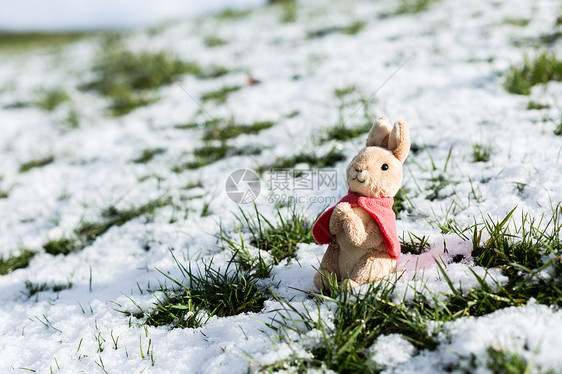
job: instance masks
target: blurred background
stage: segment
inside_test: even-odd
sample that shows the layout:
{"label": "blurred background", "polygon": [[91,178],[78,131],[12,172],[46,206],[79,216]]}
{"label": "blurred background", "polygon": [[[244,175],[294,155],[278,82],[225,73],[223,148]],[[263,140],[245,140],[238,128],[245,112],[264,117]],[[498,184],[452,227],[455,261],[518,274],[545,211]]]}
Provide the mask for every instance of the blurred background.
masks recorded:
{"label": "blurred background", "polygon": [[0,31],[7,32],[52,32],[71,31],[116,30],[152,26],[159,23],[172,20],[203,15],[221,10],[225,8],[241,9],[264,4],[268,0],[210,0],[204,1],[190,0],[186,1],[170,0],[157,1],[143,0],[111,0],[89,1],[57,0],[52,1],[30,0],[15,1],[4,0],[0,2]]}

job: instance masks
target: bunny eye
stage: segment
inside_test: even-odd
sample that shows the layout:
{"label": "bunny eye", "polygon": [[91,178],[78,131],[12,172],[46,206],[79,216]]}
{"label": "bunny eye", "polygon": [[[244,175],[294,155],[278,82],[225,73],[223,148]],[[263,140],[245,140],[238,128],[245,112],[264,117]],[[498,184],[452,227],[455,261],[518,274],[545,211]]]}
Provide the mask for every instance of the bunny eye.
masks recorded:
{"label": "bunny eye", "polygon": [[388,169],[389,167],[386,163],[382,165],[381,168],[383,171],[389,170]]}

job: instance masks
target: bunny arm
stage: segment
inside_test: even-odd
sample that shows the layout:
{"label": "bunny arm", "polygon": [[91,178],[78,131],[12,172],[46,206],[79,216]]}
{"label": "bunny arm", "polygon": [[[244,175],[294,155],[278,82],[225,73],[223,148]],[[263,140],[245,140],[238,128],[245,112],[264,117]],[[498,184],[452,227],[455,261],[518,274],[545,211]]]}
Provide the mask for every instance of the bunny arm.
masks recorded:
{"label": "bunny arm", "polygon": [[330,231],[333,235],[337,235],[342,232],[344,232],[354,246],[360,246],[368,239],[368,234],[363,221],[354,211],[350,204],[346,202],[344,202],[337,205],[332,214],[329,225]]}
{"label": "bunny arm", "polygon": [[332,235],[337,235],[343,231],[343,221],[348,212],[352,210],[351,206],[348,202],[343,202],[336,205],[330,218],[329,225],[329,230]]}
{"label": "bunny arm", "polygon": [[390,274],[395,268],[397,261],[389,256],[387,252],[383,254],[370,252],[361,257],[357,263],[354,266],[351,273],[349,274],[349,278],[345,279],[342,283],[343,288],[352,288],[362,284],[373,282],[378,280]]}
{"label": "bunny arm", "polygon": [[329,278],[335,277],[339,282],[340,278],[338,262],[340,250],[339,246],[335,241],[329,244],[327,249],[322,259],[319,269],[315,275],[313,281],[315,287],[320,290],[323,289],[328,289],[330,283]]}

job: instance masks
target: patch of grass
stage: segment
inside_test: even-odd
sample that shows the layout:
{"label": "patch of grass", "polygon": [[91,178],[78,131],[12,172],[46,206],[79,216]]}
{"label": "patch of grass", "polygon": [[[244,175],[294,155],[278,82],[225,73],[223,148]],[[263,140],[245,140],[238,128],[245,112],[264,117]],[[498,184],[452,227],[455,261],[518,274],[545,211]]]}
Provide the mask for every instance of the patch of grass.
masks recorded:
{"label": "patch of grass", "polygon": [[400,238],[401,250],[402,253],[406,253],[418,255],[427,251],[430,247],[429,242],[429,236],[418,236],[415,234],[407,232],[408,237],[406,240],[406,233],[403,234],[402,238]]}
{"label": "patch of grass", "polygon": [[137,158],[133,160],[132,161],[132,162],[137,163],[147,163],[151,160],[152,160],[154,156],[165,153],[167,151],[163,148],[148,148],[143,150],[142,154]]}
{"label": "patch of grass", "polygon": [[83,222],[74,232],[86,243],[92,243],[95,239],[109,230],[112,226],[121,226],[130,221],[138,217],[145,216],[153,216],[155,211],[160,208],[173,204],[170,198],[159,198],[138,207],[134,207],[129,209],[118,209],[114,206],[110,206],[102,211],[102,216],[103,220],[98,222]]}
{"label": "patch of grass", "polygon": [[491,145],[481,144],[476,143],[472,145],[472,162],[476,163],[479,162],[485,162],[489,161],[491,156],[493,152],[493,149]]}
{"label": "patch of grass", "polygon": [[297,20],[298,10],[298,5],[296,1],[281,1],[281,15],[279,19],[280,23],[291,23],[296,21]]}
{"label": "patch of grass", "polygon": [[399,0],[397,8],[393,11],[381,13],[381,18],[384,18],[397,15],[410,14],[415,14],[423,12],[429,10],[432,6],[441,0]]}
{"label": "patch of grass", "polygon": [[208,35],[210,36],[206,36],[203,40],[206,46],[211,48],[221,46],[227,44],[227,41],[215,35]]}
{"label": "patch of grass", "polygon": [[20,109],[30,107],[32,104],[29,102],[20,101],[16,101],[9,104],[4,105],[3,108],[6,109],[10,110],[13,109]]}
{"label": "patch of grass", "polygon": [[37,159],[31,160],[20,165],[19,172],[20,173],[25,173],[35,168],[40,168],[50,164],[55,160],[54,156],[46,156],[48,157]]}
{"label": "patch of grass", "polygon": [[71,108],[68,112],[68,113],[65,119],[61,124],[61,126],[64,130],[75,129],[79,128],[80,124],[80,119],[79,114],[77,110],[73,108]]}
{"label": "patch of grass", "polygon": [[233,260],[240,269],[258,278],[269,278],[274,264],[270,261],[266,261],[259,250],[257,254],[252,254],[250,250],[246,246],[240,230],[238,233],[239,235],[237,239],[233,238],[232,235],[225,232],[222,225],[218,236],[225,248],[231,252]]}
{"label": "patch of grass", "polygon": [[16,255],[11,255],[7,257],[0,256],[0,275],[5,275],[10,273],[18,269],[26,268],[31,260],[36,254],[36,252],[26,249],[20,249],[20,253]]}
{"label": "patch of grass", "polygon": [[539,110],[546,109],[550,108],[550,105],[541,103],[532,100],[528,102],[527,106],[527,110]]}
{"label": "patch of grass", "polygon": [[220,19],[237,19],[245,17],[251,14],[251,10],[247,9],[225,9],[220,12],[214,16]]}
{"label": "patch of grass", "polygon": [[270,254],[274,265],[278,264],[285,259],[290,260],[296,258],[296,251],[298,243],[313,243],[314,239],[311,231],[313,222],[303,215],[297,212],[295,206],[290,207],[287,213],[283,213],[279,208],[277,211],[277,222],[268,219],[262,214],[258,210],[255,204],[254,209],[255,216],[251,216],[246,213],[240,208],[240,213],[237,217],[241,229],[249,232],[251,237],[250,244],[255,247]]}
{"label": "patch of grass", "polygon": [[431,163],[431,171],[432,175],[429,179],[429,183],[425,189],[431,192],[426,196],[426,200],[432,201],[444,199],[448,196],[442,196],[441,191],[449,185],[458,183],[458,181],[451,179],[451,177],[447,171],[449,163],[451,159],[452,153],[453,148],[451,147],[445,161],[442,169],[439,169],[436,165],[431,155],[428,150]]}
{"label": "patch of grass", "polygon": [[562,114],[560,118],[557,123],[555,129],[553,131],[554,134],[559,136],[562,135]]}
{"label": "patch of grass", "polygon": [[[481,277],[472,272],[480,286],[469,291],[455,287],[442,264],[437,262],[442,277],[451,291],[440,296],[426,289],[422,291],[413,289],[413,298],[405,302],[396,299],[394,288],[399,279],[382,281],[370,285],[359,293],[342,291],[332,279],[330,295],[312,294],[318,305],[322,302],[332,304],[333,317],[329,318],[305,307],[298,309],[289,302],[278,298],[285,310],[281,312],[281,320],[269,326],[279,333],[281,339],[290,342],[300,339],[305,351],[296,353],[290,358],[264,367],[264,372],[283,370],[304,371],[312,369],[333,370],[337,372],[377,372],[383,369],[370,361],[367,352],[379,336],[395,333],[400,334],[417,348],[419,353],[423,350],[432,350],[438,347],[437,337],[446,322],[469,316],[482,316],[507,307],[525,305],[531,298],[546,305],[562,306],[562,264],[558,256],[543,264],[539,261],[544,254],[551,253],[560,256],[562,249],[560,239],[562,209],[559,204],[550,218],[533,219],[523,214],[523,225],[514,227],[516,233],[506,230],[513,211],[500,222],[487,221],[484,226],[491,238],[484,246],[480,245],[481,225],[472,226],[475,261],[482,266],[502,266],[509,280],[505,285],[495,284],[491,286]],[[501,367],[508,368],[512,365],[519,367],[510,355],[503,357],[495,351],[487,366],[492,370]],[[413,236],[418,252],[422,252],[427,244],[426,239]],[[303,340],[306,333],[313,330],[318,331],[314,339]],[[498,242],[502,246],[500,251],[506,256],[493,254]],[[540,275],[547,267],[551,267],[552,273]],[[513,246],[526,247],[533,246],[535,250],[520,248],[515,250]],[[502,245],[507,240],[510,246]],[[534,250],[539,256],[531,254]]]}
{"label": "patch of grass", "polygon": [[155,90],[162,86],[171,84],[177,75],[187,74],[194,75],[200,78],[210,78],[219,76],[225,73],[223,69],[205,69],[193,61],[184,61],[178,58],[168,51],[152,52],[133,52],[124,48],[118,41],[108,41],[103,47],[99,57],[93,68],[96,79],[81,88],[95,91],[113,100],[110,108],[114,115],[123,115],[141,106],[146,105],[157,100]]}
{"label": "patch of grass", "polygon": [[323,140],[328,140],[345,141],[356,138],[369,132],[372,126],[373,125],[368,124],[352,126],[346,126],[341,124],[336,126],[326,129],[326,134]]}
{"label": "patch of grass", "polygon": [[[560,220],[562,210],[559,205],[555,210],[553,216],[546,222],[546,228],[539,228],[545,218],[543,216],[538,222],[527,214],[522,215],[520,224],[516,225],[512,218],[515,208],[501,221],[495,222],[491,220],[485,221],[483,228],[490,237],[484,244],[480,242],[481,231],[476,236],[477,228],[474,232],[474,248],[475,264],[486,267],[501,267],[505,272],[514,276],[520,271],[520,267],[527,269],[536,269],[542,266],[542,256],[549,253],[558,254],[562,253],[562,242],[560,242],[560,235],[562,224]],[[546,231],[550,228],[551,232]]]}
{"label": "patch of grass", "polygon": [[307,32],[307,38],[311,39],[314,38],[321,38],[330,35],[330,34],[341,33],[348,35],[354,35],[358,33],[363,30],[366,25],[366,22],[361,20],[356,20],[351,23],[347,25],[343,26],[335,26],[322,28],[315,30],[311,30]]}
{"label": "patch of grass", "polygon": [[236,268],[234,262],[230,261],[224,270],[214,268],[211,262],[203,264],[203,270],[199,269],[195,270],[181,263],[174,257],[176,263],[184,279],[177,279],[161,272],[174,285],[173,289],[161,284],[154,309],[144,310],[139,307],[141,313],[136,313],[135,316],[145,318],[145,324],[152,326],[166,326],[170,328],[189,328],[200,327],[212,316],[224,317],[251,312],[258,312],[262,310],[266,295],[258,289],[256,278]]}
{"label": "patch of grass", "polygon": [[45,252],[52,255],[56,255],[61,254],[66,256],[71,253],[78,252],[83,246],[80,240],[75,238],[61,237],[63,238],[48,240],[43,246]]}
{"label": "patch of grass", "polygon": [[332,305],[331,309],[335,311],[332,319],[305,308],[302,312],[286,301],[278,298],[285,308],[281,313],[281,320],[278,324],[268,326],[278,332],[282,339],[291,342],[310,331],[317,330],[316,338],[301,342],[304,346],[304,350],[287,359],[263,367],[262,371],[268,373],[284,370],[291,372],[306,372],[313,369],[329,370],[337,372],[354,373],[366,373],[377,372],[382,369],[369,359],[368,350],[379,336],[396,333],[401,334],[417,348],[433,350],[437,347],[437,331],[431,332],[426,321],[433,311],[422,303],[414,303],[404,304],[393,300],[394,283],[382,281],[368,286],[368,290],[359,294],[340,291],[335,283],[331,296],[312,294],[318,303],[324,302]]}
{"label": "patch of grass", "polygon": [[201,147],[194,150],[195,160],[183,163],[184,164],[177,165],[172,168],[172,171],[176,173],[180,173],[186,170],[199,168],[213,163],[227,156],[228,153],[231,148],[225,142],[220,145],[205,145]]}
{"label": "patch of grass", "polygon": [[326,155],[320,155],[314,151],[310,152],[302,152],[288,158],[278,158],[273,164],[260,166],[257,171],[262,173],[267,170],[284,169],[292,168],[299,164],[306,163],[312,168],[324,168],[334,166],[336,163],[345,159],[344,153],[336,148],[332,148]]}
{"label": "patch of grass", "polygon": [[201,181],[199,180],[200,181],[192,182],[191,182],[187,184],[183,187],[182,188],[187,190],[197,188],[203,188],[203,185]]}
{"label": "patch of grass", "polygon": [[511,25],[519,27],[523,27],[527,26],[530,22],[532,20],[525,18],[505,18],[502,23],[507,25]]}
{"label": "patch of grass", "polygon": [[44,250],[51,255],[57,255],[59,254],[66,255],[77,252],[94,242],[98,237],[102,235],[114,226],[121,226],[129,221],[142,216],[147,216],[149,220],[156,210],[165,206],[173,204],[170,198],[161,198],[149,202],[141,206],[128,209],[118,209],[114,206],[110,206],[102,210],[102,220],[95,222],[82,222],[74,231],[75,237],[65,237],[50,240],[43,245]]}
{"label": "patch of grass", "polygon": [[[532,298],[541,304],[562,306],[562,264],[559,259],[562,252],[562,243],[559,238],[562,231],[562,206],[557,205],[549,218],[542,216],[538,219],[533,218],[527,214],[522,214],[520,224],[516,223],[512,216],[516,209],[508,213],[503,220],[495,222],[489,219],[482,225],[475,225],[473,229],[473,256],[476,264],[487,268],[494,267],[501,268],[504,275],[508,277],[508,283],[495,291],[495,298],[501,300],[509,306],[523,305]],[[482,244],[481,238],[484,229],[490,238]],[[546,276],[539,273],[547,268],[550,275]]]}
{"label": "patch of grass", "polygon": [[0,199],[4,199],[9,197],[9,192],[5,190],[0,189]]}
{"label": "patch of grass", "polygon": [[202,139],[205,140],[217,140],[224,141],[228,139],[236,137],[243,134],[254,134],[273,126],[275,122],[269,121],[259,121],[249,124],[236,124],[233,119],[228,121],[216,121],[212,124],[209,124],[204,133]]}
{"label": "patch of grass", "polygon": [[47,111],[51,111],[57,108],[57,107],[70,99],[67,93],[63,90],[59,88],[60,89],[42,90],[37,92],[37,97],[35,101],[36,106],[42,109]]}
{"label": "patch of grass", "polygon": [[175,165],[172,169],[173,172],[180,173],[186,170],[190,170],[200,168],[211,164],[229,156],[244,155],[255,155],[260,153],[261,149],[249,147],[241,148],[228,145],[226,142],[222,142],[218,145],[212,144],[206,144],[201,147],[197,148],[193,151],[194,160]]}
{"label": "patch of grass", "polygon": [[48,283],[34,283],[30,281],[25,281],[25,286],[26,290],[25,295],[30,298],[41,292],[50,291],[57,293],[63,290],[72,288],[73,284],[72,282],[47,284]]}
{"label": "patch of grass", "polygon": [[486,365],[488,369],[490,369],[493,374],[507,374],[528,373],[532,373],[536,372],[533,366],[532,362],[528,362],[525,358],[512,352],[492,347],[488,347],[487,354],[488,355]]}
{"label": "patch of grass", "polygon": [[35,48],[39,47],[41,48],[54,47],[81,40],[95,35],[93,32],[70,32],[48,33],[40,33],[36,32],[26,33],[20,33],[0,32],[0,49],[16,49]]}
{"label": "patch of grass", "polygon": [[214,101],[218,103],[225,103],[229,95],[234,92],[238,91],[243,87],[236,85],[232,86],[225,86],[217,90],[210,91],[206,92],[201,95],[201,100],[204,102],[210,101]]}
{"label": "patch of grass", "polygon": [[357,88],[355,84],[351,84],[346,86],[339,88],[334,89],[334,95],[337,99],[342,100],[344,100],[349,96],[357,92]]}
{"label": "patch of grass", "polygon": [[409,201],[408,196],[407,198],[408,191],[405,187],[401,187],[398,191],[394,197],[394,199],[393,210],[397,217],[404,211],[408,209],[406,206],[406,202]]}
{"label": "patch of grass", "polygon": [[525,58],[524,62],[522,66],[512,66],[506,74],[504,86],[507,91],[514,94],[529,95],[531,89],[534,85],[546,83],[550,81],[562,81],[562,60],[558,59],[552,52],[544,52],[533,59]]}
{"label": "patch of grass", "polygon": [[562,36],[562,31],[556,30],[551,33],[547,33],[540,36],[539,39],[543,44],[552,45],[558,41]]}

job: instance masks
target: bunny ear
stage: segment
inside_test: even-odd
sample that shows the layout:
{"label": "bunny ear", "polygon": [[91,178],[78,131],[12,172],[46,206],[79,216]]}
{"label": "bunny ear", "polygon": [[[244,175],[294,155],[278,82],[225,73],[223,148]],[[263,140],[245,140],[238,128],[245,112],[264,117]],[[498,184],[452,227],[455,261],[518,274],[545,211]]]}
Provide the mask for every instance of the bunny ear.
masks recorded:
{"label": "bunny ear", "polygon": [[410,150],[410,142],[409,129],[408,124],[404,121],[396,121],[389,136],[388,144],[388,148],[399,161],[403,163],[406,159]]}
{"label": "bunny ear", "polygon": [[378,146],[384,148],[388,148],[389,135],[391,130],[391,126],[388,117],[383,116],[376,121],[368,134],[366,142],[366,146]]}

